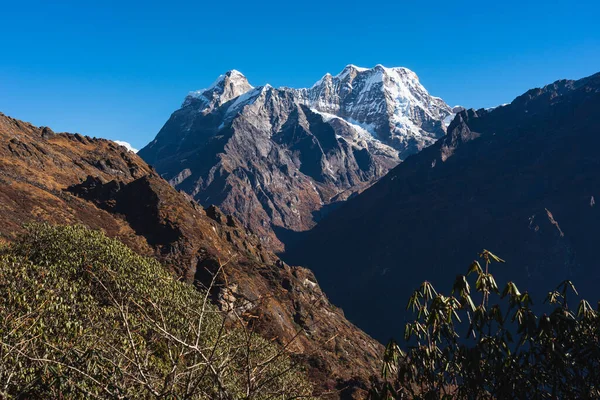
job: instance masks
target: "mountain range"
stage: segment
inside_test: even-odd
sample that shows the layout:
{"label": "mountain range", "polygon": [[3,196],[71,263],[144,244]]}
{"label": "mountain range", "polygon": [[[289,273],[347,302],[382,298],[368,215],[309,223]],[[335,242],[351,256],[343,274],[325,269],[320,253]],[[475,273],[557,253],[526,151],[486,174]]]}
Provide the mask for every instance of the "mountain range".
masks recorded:
{"label": "mountain range", "polygon": [[81,224],[101,230],[143,256],[158,259],[176,278],[203,289],[225,315],[236,309],[259,334],[289,350],[315,386],[315,394],[324,398],[364,399],[372,381],[379,379],[383,347],[380,342],[402,337],[404,324],[413,318],[405,308],[411,292],[427,279],[441,292],[449,294],[453,280],[486,248],[507,261],[491,267],[500,286],[510,280],[541,304],[545,295],[564,279],[572,280],[583,296],[593,298],[600,275],[594,250],[600,233],[600,156],[600,73],[578,80],[562,80],[528,91],[507,104],[491,109],[451,108],[440,99],[429,95],[411,70],[378,66],[368,69],[351,65],[335,76],[327,75],[307,89],[253,87],[239,71],[230,70],[206,89],[190,93],[153,140],[137,154],[114,142],[40,127],[0,114],[0,246],[25,231],[24,223],[43,221],[55,224]]}
{"label": "mountain range", "polygon": [[422,282],[428,280],[439,290],[448,295],[456,275],[462,274],[483,249],[488,249],[507,261],[492,271],[501,287],[510,279],[523,291],[528,290],[538,303],[564,279],[572,280],[583,296],[594,298],[600,277],[595,249],[600,232],[600,210],[597,204],[600,194],[600,119],[600,73],[580,80],[561,80],[540,88],[529,90],[508,104],[494,109],[464,110],[457,115],[448,128],[447,134],[431,146],[408,158],[371,187],[329,214],[312,230],[296,239],[283,259],[311,268],[335,303],[343,306],[349,319],[382,341],[401,336],[405,324],[412,316],[405,310],[408,297]]}
{"label": "mountain range", "polygon": [[[82,224],[90,228],[103,230],[108,236],[116,238],[141,255],[158,259],[179,279],[206,289],[216,274],[219,279],[210,289],[211,300],[225,313],[236,310],[253,321],[256,331],[269,340],[285,345],[307,372],[318,394],[326,398],[362,398],[372,376],[378,375],[381,345],[345,319],[343,312],[329,302],[312,273],[304,268],[287,265],[271,252],[234,217],[225,214],[215,206],[204,208],[187,195],[174,189],[136,154],[109,140],[92,138],[81,134],[56,133],[48,127],[37,127],[23,121],[0,114],[0,243],[11,242],[26,229],[23,224],[42,221],[57,224]],[[222,274],[216,273],[224,265]]]}
{"label": "mountain range", "polygon": [[445,134],[447,125],[458,109],[451,109],[442,99],[429,95],[415,73],[405,68],[387,68],[380,65],[370,69],[349,65],[336,75],[327,74],[309,89],[273,88],[269,85],[254,88],[240,72],[233,70],[219,77],[209,88],[190,93],[179,110],[174,112],[153,141],[139,151],[139,155],[175,187],[186,192],[203,205],[214,204],[238,218],[259,236],[264,245],[273,250],[283,251],[281,239],[286,231],[303,231],[312,227],[334,205],[360,192],[371,185],[404,159],[430,145]]}

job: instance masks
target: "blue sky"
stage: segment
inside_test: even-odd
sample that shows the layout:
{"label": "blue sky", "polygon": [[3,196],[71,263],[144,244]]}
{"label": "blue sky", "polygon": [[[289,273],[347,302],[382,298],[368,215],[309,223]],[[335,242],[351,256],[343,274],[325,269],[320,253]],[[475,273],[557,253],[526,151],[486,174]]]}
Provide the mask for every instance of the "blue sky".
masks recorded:
{"label": "blue sky", "polygon": [[529,0],[479,1],[340,1],[177,1],[19,1],[0,2],[0,112],[60,131],[79,132],[93,136],[124,140],[139,148],[151,140],[188,92],[208,86],[218,75],[230,69],[239,69],[256,86],[267,83],[295,87],[310,86],[327,72],[337,73],[348,63],[369,67],[379,64],[408,67],[416,72],[427,89],[452,105],[459,104],[470,107],[486,107],[508,102],[531,87],[537,87],[561,78],[579,78],[600,71],[600,1]]}

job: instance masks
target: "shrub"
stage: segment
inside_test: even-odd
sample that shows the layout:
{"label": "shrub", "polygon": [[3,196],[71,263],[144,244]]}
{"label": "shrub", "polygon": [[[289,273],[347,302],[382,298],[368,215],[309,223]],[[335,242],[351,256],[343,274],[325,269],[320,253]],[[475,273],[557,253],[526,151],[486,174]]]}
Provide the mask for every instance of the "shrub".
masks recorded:
{"label": "shrub", "polygon": [[190,285],[177,281],[155,260],[139,256],[119,242],[81,226],[50,226],[45,224],[28,226],[26,233],[15,242],[0,249],[0,293],[2,300],[0,311],[0,398],[124,398],[243,399],[292,398],[310,395],[311,388],[304,374],[282,348],[247,330],[241,319],[232,325],[208,300],[208,296]]}
{"label": "shrub", "polygon": [[470,266],[467,275],[458,275],[450,295],[439,294],[430,283],[424,282],[411,296],[407,308],[414,311],[416,319],[406,325],[405,336],[406,352],[394,341],[390,342],[385,350],[383,373],[386,382],[371,389],[371,399],[400,399],[405,398],[428,399],[519,399],[600,398],[600,314],[585,300],[575,301],[578,294],[571,281],[565,281],[549,293],[545,302],[549,313],[537,314],[532,307],[532,300],[528,292],[521,292],[513,282],[508,282],[501,292],[490,270],[491,264],[505,262],[485,249],[480,255],[484,266],[475,260]]}

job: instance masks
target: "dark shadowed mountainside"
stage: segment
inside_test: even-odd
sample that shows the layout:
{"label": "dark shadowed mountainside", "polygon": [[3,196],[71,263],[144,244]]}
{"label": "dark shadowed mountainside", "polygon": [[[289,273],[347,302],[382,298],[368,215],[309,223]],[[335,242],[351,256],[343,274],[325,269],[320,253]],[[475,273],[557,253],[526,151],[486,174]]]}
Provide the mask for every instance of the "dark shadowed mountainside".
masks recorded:
{"label": "dark shadowed mountainside", "polygon": [[600,73],[577,81],[562,80],[538,89],[533,89],[518,97],[510,104],[490,110],[469,110],[459,113],[448,128],[448,133],[435,144],[410,157],[370,188],[331,213],[312,230],[299,239],[283,259],[310,267],[331,299],[344,308],[349,319],[380,340],[402,336],[408,296],[423,280],[430,280],[439,290],[449,291],[455,278],[485,247],[508,261],[496,268],[494,274],[502,286],[509,275],[520,288],[529,289],[540,303],[549,290],[565,279],[573,280],[584,296],[593,298],[600,282],[600,268],[596,251],[600,236],[600,137]]}

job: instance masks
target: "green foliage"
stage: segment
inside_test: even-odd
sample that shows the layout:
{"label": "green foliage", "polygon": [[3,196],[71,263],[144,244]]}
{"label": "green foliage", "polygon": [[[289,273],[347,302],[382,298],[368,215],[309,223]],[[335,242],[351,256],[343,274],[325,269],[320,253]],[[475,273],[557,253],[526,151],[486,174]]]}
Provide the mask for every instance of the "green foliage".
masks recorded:
{"label": "green foliage", "polygon": [[0,388],[0,398],[71,398],[260,399],[284,399],[310,395],[311,388],[305,376],[281,348],[246,329],[242,321],[227,319],[207,301],[207,296],[190,285],[177,281],[155,260],[141,257],[119,242],[80,226],[55,227],[47,225],[32,225],[18,241],[0,249]]}
{"label": "green foliage", "polygon": [[383,371],[384,383],[372,387],[371,399],[521,399],[600,398],[600,314],[585,300],[580,300],[573,309],[573,296],[579,296],[572,282],[566,280],[548,294],[546,302],[550,309],[548,314],[537,315],[532,308],[532,300],[528,292],[521,292],[513,282],[508,282],[501,293],[490,269],[491,264],[505,261],[485,249],[480,255],[484,267],[476,260],[470,265],[466,275],[457,276],[450,296],[439,293],[427,281],[409,297],[408,309],[412,309],[417,318],[406,325],[405,336],[407,347],[405,354],[394,341],[386,349]]}

